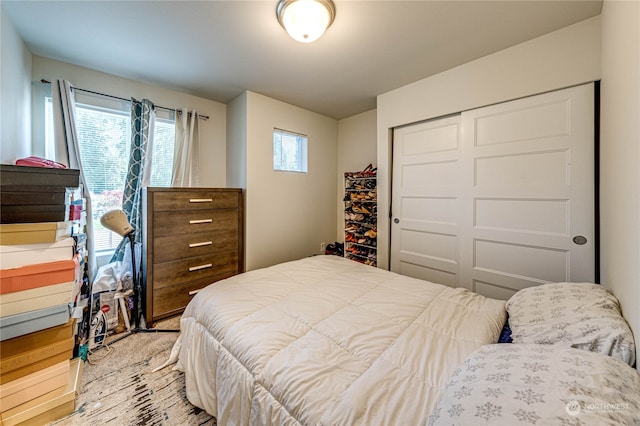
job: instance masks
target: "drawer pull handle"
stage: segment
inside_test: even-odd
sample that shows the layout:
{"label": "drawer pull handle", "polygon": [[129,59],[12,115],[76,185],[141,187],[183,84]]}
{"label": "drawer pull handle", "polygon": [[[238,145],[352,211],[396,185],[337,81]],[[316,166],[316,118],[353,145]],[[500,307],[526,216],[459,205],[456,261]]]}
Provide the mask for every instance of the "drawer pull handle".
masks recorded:
{"label": "drawer pull handle", "polygon": [[192,224],[193,224],[212,223],[212,219],[201,219],[197,220],[190,220],[189,223]]}
{"label": "drawer pull handle", "polygon": [[191,296],[197,294],[198,292],[202,290],[203,289],[198,289],[190,291],[189,290],[188,295]]}
{"label": "drawer pull handle", "polygon": [[211,199],[213,198],[196,198],[188,200],[191,203],[206,203],[214,201]]}
{"label": "drawer pull handle", "polygon": [[212,267],[212,264],[210,263],[206,264],[192,267],[189,268],[189,272],[210,268]]}
{"label": "drawer pull handle", "polygon": [[203,246],[212,245],[212,241],[203,241],[205,242],[191,243],[190,242],[189,247],[192,248],[199,247]]}

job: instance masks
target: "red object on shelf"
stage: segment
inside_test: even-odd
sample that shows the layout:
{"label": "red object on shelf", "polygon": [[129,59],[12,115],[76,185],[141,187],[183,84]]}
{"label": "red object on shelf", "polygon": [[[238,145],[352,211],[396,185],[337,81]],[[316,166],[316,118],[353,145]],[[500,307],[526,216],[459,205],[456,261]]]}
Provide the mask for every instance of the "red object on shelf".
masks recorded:
{"label": "red object on shelf", "polygon": [[67,167],[66,165],[54,161],[39,157],[35,156],[32,156],[16,160],[16,165],[23,166],[40,167],[51,168],[66,169]]}
{"label": "red object on shelf", "polygon": [[83,206],[79,204],[71,204],[70,207],[68,220],[80,220],[82,211],[83,211]]}

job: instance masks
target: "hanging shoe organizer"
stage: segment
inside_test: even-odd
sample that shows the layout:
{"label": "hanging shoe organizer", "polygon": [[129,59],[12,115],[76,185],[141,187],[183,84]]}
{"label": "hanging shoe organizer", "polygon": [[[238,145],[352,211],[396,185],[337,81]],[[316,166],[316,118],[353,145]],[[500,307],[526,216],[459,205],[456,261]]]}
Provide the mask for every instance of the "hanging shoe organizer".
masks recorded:
{"label": "hanging shoe organizer", "polygon": [[371,164],[362,171],[345,173],[345,234],[344,257],[372,266],[377,266],[377,191],[376,170]]}

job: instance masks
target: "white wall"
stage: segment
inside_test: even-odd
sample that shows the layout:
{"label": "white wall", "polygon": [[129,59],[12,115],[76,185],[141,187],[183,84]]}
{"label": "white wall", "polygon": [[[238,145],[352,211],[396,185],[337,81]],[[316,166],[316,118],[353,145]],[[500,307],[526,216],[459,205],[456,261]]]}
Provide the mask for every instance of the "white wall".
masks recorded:
{"label": "white wall", "polygon": [[[244,205],[243,215],[245,225],[247,221],[246,196],[247,177],[247,91],[227,104],[227,136],[226,159],[227,187],[242,188]],[[245,238],[242,271],[246,270],[247,258],[246,252],[247,248],[246,239],[247,241],[246,224],[244,234]]]}
{"label": "white wall", "polygon": [[600,17],[595,17],[579,23],[534,39],[378,96],[377,103],[378,216],[378,266],[385,269],[389,267],[388,259],[390,238],[388,216],[390,203],[391,143],[390,133],[393,127],[462,111],[595,80],[600,79]]}
{"label": "white wall", "polygon": [[13,25],[0,7],[0,138],[0,164],[15,164],[15,160],[30,155],[31,151],[31,78],[32,56],[15,30]]}
{"label": "white wall", "polygon": [[375,109],[343,119],[338,121],[338,145],[337,168],[337,228],[336,241],[344,242],[344,205],[343,201],[344,191],[344,173],[362,170],[370,163],[375,167],[377,162],[376,123],[377,114]]}
{"label": "white wall", "polygon": [[227,137],[226,158],[227,164],[226,169],[228,186],[238,188],[246,188],[246,182],[247,170],[246,165],[247,157],[246,150],[247,146],[246,142],[247,138],[247,91],[242,94],[227,105]]}
{"label": "white wall", "polygon": [[[128,99],[132,97],[139,99],[148,98],[157,105],[170,108],[180,108],[185,107],[196,110],[200,114],[210,116],[208,120],[200,122],[200,187],[226,187],[226,105],[221,103],[159,87],[149,85],[135,81],[57,61],[33,55],[32,77],[35,85],[41,85],[40,79],[51,81],[55,79],[63,79],[68,80],[76,87]],[[34,145],[34,151],[38,152],[39,147]],[[45,143],[41,140],[33,143]]]}
{"label": "white wall", "polygon": [[600,186],[601,200],[601,282],[619,298],[623,312],[634,331],[637,348],[640,343],[640,146],[640,2],[614,1],[606,0],[601,14],[602,36],[601,128],[600,152],[601,170]]}
{"label": "white wall", "polygon": [[[319,253],[321,243],[330,243],[333,239],[336,231],[336,218],[335,213],[336,197],[337,120],[251,92],[246,92],[246,164],[247,170],[245,198],[246,213],[245,234],[245,249],[246,269],[250,270]],[[273,127],[308,135],[308,174],[277,172],[273,170]]]}

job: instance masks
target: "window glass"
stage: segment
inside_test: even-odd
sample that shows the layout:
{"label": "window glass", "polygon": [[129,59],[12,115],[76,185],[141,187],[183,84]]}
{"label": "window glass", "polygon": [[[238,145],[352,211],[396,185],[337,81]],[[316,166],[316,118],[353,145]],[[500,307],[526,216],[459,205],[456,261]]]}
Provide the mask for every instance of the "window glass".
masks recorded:
{"label": "window glass", "polygon": [[[115,249],[123,238],[100,225],[100,217],[109,210],[122,208],[122,198],[128,166],[131,135],[130,103],[126,102],[112,102],[108,105],[100,98],[83,95],[80,103],[76,94],[76,120],[80,153],[88,189],[91,195],[93,218],[94,244],[96,251]],[[150,186],[170,187],[173,157],[175,121],[170,118],[156,117],[154,137]],[[53,158],[54,146],[51,97],[45,100],[45,152],[48,158]]]}
{"label": "window glass", "polygon": [[172,174],[175,139],[175,120],[158,117],[156,117],[154,135],[152,165],[150,181],[150,186],[157,187],[167,187],[171,186],[171,180]]}
{"label": "window glass", "polygon": [[286,171],[307,173],[307,136],[274,128],[273,137],[273,169],[279,171]]}

